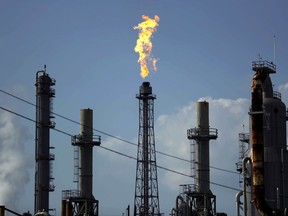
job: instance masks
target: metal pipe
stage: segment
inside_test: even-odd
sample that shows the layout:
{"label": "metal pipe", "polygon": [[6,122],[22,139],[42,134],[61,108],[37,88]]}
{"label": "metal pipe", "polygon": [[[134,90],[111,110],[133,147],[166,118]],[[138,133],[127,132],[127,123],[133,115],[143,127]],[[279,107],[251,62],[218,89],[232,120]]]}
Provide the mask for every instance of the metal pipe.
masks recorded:
{"label": "metal pipe", "polygon": [[175,207],[174,209],[173,207],[170,214],[172,216],[177,216],[176,211]]}
{"label": "metal pipe", "polygon": [[176,213],[176,216],[180,215],[179,214],[179,201],[180,199],[181,203],[187,204],[186,203],[183,198],[182,196],[178,195],[176,199],[176,211],[175,209]]}
{"label": "metal pipe", "polygon": [[276,191],[276,205],[279,210],[280,207],[280,198],[279,189],[277,186]]}
{"label": "metal pipe", "polygon": [[240,197],[243,195],[243,191],[239,191],[236,195],[235,199],[236,201],[236,216],[240,216],[240,202],[241,204]]}
{"label": "metal pipe", "polygon": [[282,176],[282,191],[283,189],[282,196],[282,205],[284,206],[286,204],[285,199],[286,195],[285,190],[285,184],[284,171],[285,169],[284,164],[285,166],[284,159],[284,150],[282,147],[281,152],[281,164],[282,174],[281,172]]}
{"label": "metal pipe", "polygon": [[252,165],[252,161],[251,158],[247,157],[245,157],[244,159],[243,157],[242,164],[243,181],[245,182],[243,182],[244,188],[244,216],[247,216],[247,198],[246,183],[246,173],[247,167],[246,169],[246,165],[249,161]]}
{"label": "metal pipe", "polygon": [[288,212],[287,208],[283,209],[272,209],[267,203],[265,199],[264,168],[264,149],[263,126],[263,83],[266,79],[268,77],[268,73],[261,71],[256,71],[253,77],[252,83],[251,94],[251,114],[250,112],[251,120],[251,143],[252,149],[253,183],[253,197],[256,209],[257,209],[261,216],[288,216]]}

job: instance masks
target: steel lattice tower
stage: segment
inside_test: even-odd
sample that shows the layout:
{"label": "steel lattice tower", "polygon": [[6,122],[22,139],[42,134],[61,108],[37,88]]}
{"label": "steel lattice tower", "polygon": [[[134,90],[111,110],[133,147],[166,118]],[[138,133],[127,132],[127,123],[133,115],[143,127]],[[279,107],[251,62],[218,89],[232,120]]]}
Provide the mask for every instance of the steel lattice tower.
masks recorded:
{"label": "steel lattice tower", "polygon": [[134,216],[160,215],[159,199],[158,190],[157,170],[156,161],[155,141],[154,132],[154,100],[157,96],[152,94],[152,88],[149,82],[143,82],[142,86],[140,86],[140,93],[135,97],[139,99],[139,127],[138,146],[137,157],[136,180],[135,189],[134,212]]}

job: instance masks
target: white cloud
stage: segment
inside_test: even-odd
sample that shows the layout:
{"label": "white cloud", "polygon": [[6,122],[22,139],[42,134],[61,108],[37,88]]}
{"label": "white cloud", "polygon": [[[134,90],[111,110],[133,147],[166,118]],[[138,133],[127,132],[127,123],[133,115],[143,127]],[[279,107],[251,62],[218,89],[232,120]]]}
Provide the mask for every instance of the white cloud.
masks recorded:
{"label": "white cloud", "polygon": [[281,90],[288,90],[288,83],[287,83],[280,85],[278,89]]}
{"label": "white cloud", "polygon": [[281,98],[283,102],[287,105],[288,101],[288,83],[287,83],[280,85],[278,88],[278,90],[281,94]]}

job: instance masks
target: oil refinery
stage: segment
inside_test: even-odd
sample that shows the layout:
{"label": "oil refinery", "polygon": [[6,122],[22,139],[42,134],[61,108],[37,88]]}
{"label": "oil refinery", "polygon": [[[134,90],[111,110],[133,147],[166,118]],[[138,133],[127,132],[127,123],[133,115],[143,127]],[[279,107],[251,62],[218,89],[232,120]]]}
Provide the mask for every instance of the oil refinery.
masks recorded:
{"label": "oil refinery", "polygon": [[[239,160],[236,164],[236,168],[239,173],[242,190],[235,194],[235,215],[240,216],[288,216],[288,187],[286,183],[288,179],[288,158],[286,124],[288,118],[286,105],[281,101],[281,94],[273,90],[273,86],[270,76],[276,73],[276,65],[270,62],[260,60],[252,63],[252,69],[255,73],[252,79],[251,92],[251,105],[249,111],[249,133],[239,133]],[[225,216],[227,213],[217,211],[217,196],[210,188],[210,146],[210,142],[218,138],[218,129],[210,127],[209,118],[209,102],[200,100],[196,105],[196,127],[187,130],[187,137],[190,142],[190,156],[191,176],[193,180],[190,184],[180,184],[180,194],[175,197],[175,206],[171,206],[171,215],[178,216]],[[55,127],[53,105],[55,79],[51,78],[45,68],[41,71],[36,72],[36,104],[35,139],[35,189],[34,212],[21,214],[0,205],[0,215],[3,216],[7,213],[14,215],[53,215],[49,203],[49,193],[54,191],[53,179],[58,176],[53,176],[53,169],[52,162],[58,154],[50,152],[55,149],[50,145],[50,130]],[[158,190],[158,184],[155,136],[154,131],[154,101],[157,97],[152,91],[152,85],[148,82],[143,82],[136,97],[139,101],[139,128],[135,180],[135,191],[134,204],[131,209],[127,208],[126,215],[142,216],[155,215],[164,215],[160,209],[159,200],[161,196]],[[61,216],[76,216],[80,215],[99,216],[99,202],[93,194],[93,147],[99,147],[101,143],[101,137],[93,134],[93,109],[80,109],[80,134],[71,136],[71,143],[74,148],[74,181],[77,185],[77,189],[62,190]]]}

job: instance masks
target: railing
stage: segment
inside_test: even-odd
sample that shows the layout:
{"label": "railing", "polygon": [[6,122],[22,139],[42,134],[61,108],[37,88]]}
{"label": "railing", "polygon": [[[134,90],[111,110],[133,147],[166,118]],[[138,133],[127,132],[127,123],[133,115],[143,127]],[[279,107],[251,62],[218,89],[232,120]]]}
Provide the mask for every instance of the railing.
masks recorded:
{"label": "railing", "polygon": [[216,139],[218,136],[218,130],[215,128],[192,128],[187,130],[187,135],[188,139],[197,139],[201,138]]}
{"label": "railing", "polygon": [[275,74],[276,70],[276,65],[272,62],[264,61],[260,61],[261,60],[257,61],[253,61],[252,64],[252,68],[254,71],[260,69],[268,69],[271,71],[269,72],[274,72]]}
{"label": "railing", "polygon": [[239,141],[247,143],[249,143],[250,135],[249,133],[239,133]]}
{"label": "railing", "polygon": [[[71,142],[73,146],[77,145],[86,144],[90,144],[98,146],[100,146],[101,142],[101,136],[95,135],[76,135],[71,137]],[[91,139],[92,137],[92,141]]]}
{"label": "railing", "polygon": [[198,187],[194,184],[182,184],[184,185],[180,185],[179,184],[180,188],[181,193],[185,194],[183,193],[188,193],[195,192],[197,188]]}
{"label": "railing", "polygon": [[55,128],[56,123],[54,121],[50,121],[49,128]]}
{"label": "railing", "polygon": [[51,82],[50,80],[50,85],[55,85],[56,81],[54,78],[50,78]]}
{"label": "railing", "polygon": [[53,97],[55,94],[55,89],[54,88],[50,88],[49,95]]}
{"label": "railing", "polygon": [[62,199],[67,199],[73,197],[81,197],[81,191],[79,190],[63,190],[62,193]]}
{"label": "railing", "polygon": [[273,92],[273,97],[277,99],[281,100],[281,93],[276,91]]}

